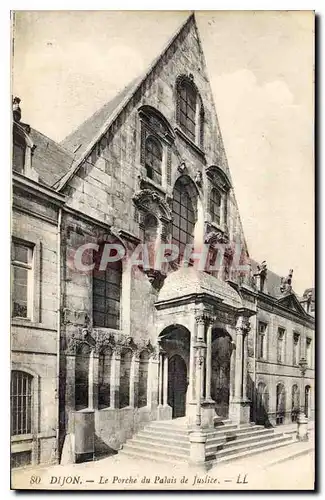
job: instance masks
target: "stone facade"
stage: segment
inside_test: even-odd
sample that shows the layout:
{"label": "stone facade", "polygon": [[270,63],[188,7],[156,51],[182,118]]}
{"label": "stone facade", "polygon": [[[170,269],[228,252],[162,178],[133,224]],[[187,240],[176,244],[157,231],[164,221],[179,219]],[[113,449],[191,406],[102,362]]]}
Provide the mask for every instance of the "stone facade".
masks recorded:
{"label": "stone facade", "polygon": [[[34,394],[31,405],[32,433],[13,436],[13,452],[31,448],[33,463],[57,460],[73,460],[92,449],[92,438],[97,453],[117,450],[124,441],[151,420],[176,418],[185,415],[190,426],[197,425],[199,405],[201,427],[212,426],[216,418],[229,418],[239,423],[260,418],[261,397],[258,393],[258,384],[267,386],[268,402],[263,408],[266,423],[279,424],[276,385],[283,382],[286,400],[284,421],[291,421],[291,388],[295,383],[302,387],[300,371],[291,358],[293,337],[299,333],[301,346],[298,362],[306,353],[303,348],[309,338],[309,364],[303,383],[310,386],[309,417],[313,417],[313,379],[314,321],[285,281],[285,294],[265,293],[260,284],[261,275],[238,267],[250,262],[194,16],[190,16],[145,76],[123,92],[115,110],[97,113],[59,145],[49,140],[51,157],[46,156],[46,148],[37,150],[39,134],[14,116],[14,126],[23,128],[26,151],[34,148],[27,168],[14,168],[13,239],[26,242],[33,247],[33,318],[13,318],[12,369],[32,375]],[[112,274],[121,281],[103,285],[92,269],[76,269],[76,252],[85,245],[93,244],[93,251],[84,254],[83,266],[91,266],[99,245],[118,244],[130,256],[141,243],[149,241],[157,249],[163,243],[173,243],[177,216],[187,223],[187,229],[176,234],[186,234],[196,253],[206,244],[216,259],[218,248],[223,248],[222,266],[216,271],[204,272],[189,260],[179,264],[167,264],[163,271],[150,262],[149,268],[132,264],[132,259],[125,257]],[[190,129],[185,134],[181,108],[180,87],[195,96],[193,136]],[[160,145],[158,182],[148,171],[146,143],[150,139]],[[92,419],[93,436],[81,438],[72,446],[77,433],[75,423]],[[258,359],[259,321],[267,325],[267,356]],[[285,329],[283,361],[277,358],[277,327]],[[47,186],[43,176],[45,161],[53,173],[53,183]],[[111,309],[109,322],[100,308],[102,295]],[[191,231],[182,210],[194,218]],[[97,291],[101,286],[111,287],[111,295]],[[186,203],[176,200],[178,189]],[[233,266],[234,254],[240,252],[237,264]],[[149,227],[149,216],[156,223]],[[269,280],[265,272],[265,287]]]}

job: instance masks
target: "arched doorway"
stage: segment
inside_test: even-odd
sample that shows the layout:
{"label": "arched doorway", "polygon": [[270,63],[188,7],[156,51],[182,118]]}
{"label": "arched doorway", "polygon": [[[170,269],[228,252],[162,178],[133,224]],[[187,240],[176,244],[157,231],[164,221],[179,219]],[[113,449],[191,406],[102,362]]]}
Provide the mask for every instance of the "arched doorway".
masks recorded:
{"label": "arched doorway", "polygon": [[260,382],[257,387],[256,413],[256,423],[264,425],[268,422],[269,397],[267,387],[263,382]]}
{"label": "arched doorway", "polygon": [[216,402],[216,407],[215,405],[217,415],[227,419],[229,412],[230,377],[230,360],[232,352],[232,340],[228,332],[220,329],[214,329],[212,333],[212,345],[211,394],[212,399]]}
{"label": "arched doorway", "polygon": [[309,411],[310,391],[310,387],[308,384],[305,388],[305,397],[304,408],[305,416],[308,417],[309,415]]}
{"label": "arched doorway", "polygon": [[188,329],[181,325],[175,324],[164,329],[159,336],[159,342],[161,349],[159,376],[159,398],[160,404],[170,406],[172,410],[172,419],[186,416],[186,409],[189,369],[190,341],[190,333]]}
{"label": "arched doorway", "polygon": [[284,423],[285,419],[285,389],[283,384],[279,383],[276,387],[276,424],[279,425]]}
{"label": "arched doorway", "polygon": [[172,418],[176,418],[185,416],[186,410],[186,402],[187,380],[187,370],[186,363],[180,355],[174,354],[168,361],[168,404],[172,409]]}

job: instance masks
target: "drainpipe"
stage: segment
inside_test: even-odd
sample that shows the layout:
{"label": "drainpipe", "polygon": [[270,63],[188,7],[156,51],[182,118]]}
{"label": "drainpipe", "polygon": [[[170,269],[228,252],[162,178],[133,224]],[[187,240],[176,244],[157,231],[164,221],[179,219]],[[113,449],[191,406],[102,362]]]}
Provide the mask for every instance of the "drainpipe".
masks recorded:
{"label": "drainpipe", "polygon": [[56,351],[56,412],[57,416],[56,433],[56,462],[59,463],[60,459],[59,447],[60,431],[60,348],[61,326],[61,227],[62,213],[62,209],[60,206],[58,214],[57,235],[57,328]]}

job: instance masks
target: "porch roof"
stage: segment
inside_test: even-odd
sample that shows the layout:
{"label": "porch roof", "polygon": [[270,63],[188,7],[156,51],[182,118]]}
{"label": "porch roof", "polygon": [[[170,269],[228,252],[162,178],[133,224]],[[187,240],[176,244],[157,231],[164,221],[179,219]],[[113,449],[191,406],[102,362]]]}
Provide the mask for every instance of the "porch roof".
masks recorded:
{"label": "porch roof", "polygon": [[157,302],[161,302],[179,298],[195,294],[206,294],[227,305],[237,308],[242,306],[242,302],[238,293],[226,282],[220,280],[205,272],[196,270],[194,267],[188,267],[186,268],[182,268],[169,274],[166,278],[163,286],[159,294]]}

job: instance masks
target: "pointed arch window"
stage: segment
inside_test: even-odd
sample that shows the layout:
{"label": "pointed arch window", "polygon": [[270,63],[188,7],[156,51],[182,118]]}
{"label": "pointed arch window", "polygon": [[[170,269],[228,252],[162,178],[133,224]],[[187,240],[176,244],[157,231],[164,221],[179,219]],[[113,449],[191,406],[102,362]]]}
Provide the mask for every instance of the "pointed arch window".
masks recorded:
{"label": "pointed arch window", "polygon": [[156,183],[160,185],[162,182],[162,161],[163,157],[162,148],[160,141],[152,136],[149,136],[145,142],[145,162],[146,174],[148,178],[152,180]]}

